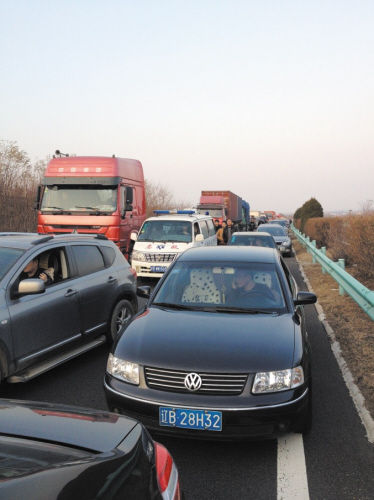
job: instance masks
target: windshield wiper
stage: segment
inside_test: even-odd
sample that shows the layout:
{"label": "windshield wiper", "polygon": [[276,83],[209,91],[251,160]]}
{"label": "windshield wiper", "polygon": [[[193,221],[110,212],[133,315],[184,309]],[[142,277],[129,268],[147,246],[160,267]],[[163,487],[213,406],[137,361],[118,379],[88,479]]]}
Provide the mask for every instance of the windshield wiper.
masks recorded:
{"label": "windshield wiper", "polygon": [[152,305],[169,308],[181,310],[201,310],[202,308],[197,307],[193,307],[179,304],[163,302],[153,302]]}
{"label": "windshield wiper", "polygon": [[81,208],[91,210],[99,211],[99,208],[98,207],[86,206],[75,206],[75,208]]}
{"label": "windshield wiper", "polygon": [[249,309],[233,307],[217,307],[211,309],[217,312],[237,313],[252,314],[266,314],[277,315],[280,314],[276,311],[269,310],[263,309],[254,309],[249,308]]}

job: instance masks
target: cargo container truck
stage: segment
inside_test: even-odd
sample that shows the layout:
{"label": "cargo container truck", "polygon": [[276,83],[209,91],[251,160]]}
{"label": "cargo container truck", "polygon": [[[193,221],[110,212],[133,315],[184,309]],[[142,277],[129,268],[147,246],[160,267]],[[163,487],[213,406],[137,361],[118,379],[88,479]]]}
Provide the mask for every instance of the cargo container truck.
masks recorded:
{"label": "cargo container truck", "polygon": [[137,233],[146,217],[145,185],[141,161],[114,157],[65,156],[67,157],[55,157],[48,163],[42,184],[38,189],[36,207],[38,211],[37,233],[50,234],[65,234],[73,232],[87,234],[97,233],[105,236],[117,244],[125,256],[129,257],[134,242],[130,237],[131,233]]}
{"label": "cargo container truck", "polygon": [[201,192],[200,202],[197,208],[198,213],[209,215],[215,219],[219,219],[221,221],[230,218],[235,223],[240,223],[242,219],[242,199],[238,196],[230,191],[207,191],[205,190]]}

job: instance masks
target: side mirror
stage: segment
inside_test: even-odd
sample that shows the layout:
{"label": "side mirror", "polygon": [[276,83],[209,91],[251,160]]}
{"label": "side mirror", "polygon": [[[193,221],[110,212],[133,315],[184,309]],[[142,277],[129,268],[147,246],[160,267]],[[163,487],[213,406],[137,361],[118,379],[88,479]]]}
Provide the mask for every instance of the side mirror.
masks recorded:
{"label": "side mirror", "polygon": [[137,287],[137,296],[144,298],[149,298],[151,293],[151,287],[149,286],[141,286]]}
{"label": "side mirror", "polygon": [[126,204],[126,206],[124,210],[125,212],[128,211],[132,211],[133,209],[133,205],[131,204]]}
{"label": "side mirror", "polygon": [[312,304],[316,303],[317,299],[317,296],[313,293],[300,291],[302,292],[298,292],[297,297],[294,301],[294,305],[305,305]]}
{"label": "side mirror", "polygon": [[130,239],[133,241],[137,241],[138,235],[136,232],[132,232],[130,236]]}
{"label": "side mirror", "polygon": [[204,237],[203,234],[197,234],[195,238],[195,241],[198,242],[202,242],[204,241]]}
{"label": "side mirror", "polygon": [[45,284],[43,280],[41,279],[25,279],[20,282],[18,288],[18,295],[35,294],[40,294],[45,292]]}
{"label": "side mirror", "polygon": [[41,195],[41,191],[42,187],[40,184],[37,189],[37,195],[34,206],[34,209],[38,210],[40,209]]}

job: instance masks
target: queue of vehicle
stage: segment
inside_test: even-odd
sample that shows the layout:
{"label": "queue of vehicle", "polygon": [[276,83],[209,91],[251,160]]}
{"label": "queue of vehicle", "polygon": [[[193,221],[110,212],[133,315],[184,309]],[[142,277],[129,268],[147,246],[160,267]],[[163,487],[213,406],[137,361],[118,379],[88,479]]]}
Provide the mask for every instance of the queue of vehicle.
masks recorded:
{"label": "queue of vehicle", "polygon": [[[300,291],[278,252],[287,250],[287,243],[277,244],[267,231],[233,233],[227,246],[219,249],[212,215],[190,211],[159,211],[142,223],[140,209],[134,211],[135,197],[141,203],[143,187],[129,189],[128,179],[107,179],[101,169],[99,181],[89,168],[97,161],[89,158],[85,170],[77,170],[83,159],[49,164],[49,178],[39,193],[39,230],[49,235],[21,233],[0,233],[0,381],[24,382],[105,342],[112,344],[103,387],[111,413],[96,413],[92,410],[5,401],[0,414],[0,438],[4,452],[13,456],[0,490],[17,493],[26,483],[32,492],[45,472],[58,468],[60,473],[73,464],[88,477],[102,465],[107,470],[108,458],[113,451],[119,462],[109,459],[114,472],[127,461],[136,440],[141,441],[149,465],[136,474],[141,478],[133,492],[135,497],[180,499],[178,470],[167,450],[153,441],[147,432],[205,439],[248,439],[270,437],[289,431],[306,433],[310,429],[312,380],[309,345],[302,305],[315,303],[316,295]],[[113,422],[116,428],[103,450],[103,436],[89,439],[84,425],[79,428],[80,437],[72,441],[67,433],[58,433],[56,418],[67,429],[82,420]],[[95,219],[117,211],[119,227],[127,225],[126,233],[109,234],[111,241],[91,224],[87,230],[83,223],[87,210]],[[106,211],[96,203],[61,207],[66,196],[97,193],[104,197],[109,189],[113,204]],[[65,482],[49,491],[47,496],[63,498],[65,491],[80,491],[83,485],[64,474]],[[161,278],[153,292],[146,286],[136,288],[136,277]],[[30,469],[19,479],[17,455],[28,454]],[[240,198],[241,229],[249,227],[249,205]],[[26,279],[24,273],[36,259],[40,275]],[[97,473],[90,489],[102,487],[103,476]],[[253,283],[255,292],[249,297],[240,284]],[[147,304],[139,313],[136,295],[147,299]],[[22,420],[27,423],[21,434],[16,425]],[[69,234],[77,223],[82,234]],[[109,164],[110,169],[120,168],[120,161]],[[33,444],[26,453],[24,439]],[[139,493],[148,481],[147,493]],[[9,424],[14,435],[7,438]],[[35,462],[44,453],[44,462]],[[124,257],[131,255],[131,266]],[[43,449],[46,438],[51,445]],[[136,211],[140,217],[131,222]],[[129,484],[121,484],[127,493]]]}

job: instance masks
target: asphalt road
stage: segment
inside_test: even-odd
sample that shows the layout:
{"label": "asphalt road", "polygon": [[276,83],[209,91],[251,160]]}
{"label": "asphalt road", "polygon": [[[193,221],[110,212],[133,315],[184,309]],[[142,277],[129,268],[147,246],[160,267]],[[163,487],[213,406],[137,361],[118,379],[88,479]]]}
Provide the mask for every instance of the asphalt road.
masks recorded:
{"label": "asphalt road", "polygon": [[[311,433],[301,441],[304,445],[308,497],[317,500],[333,500],[340,499],[371,500],[374,496],[374,446],[367,442],[364,428],[358,416],[329,345],[328,338],[313,306],[307,306],[306,310],[307,324],[313,352],[313,428]],[[177,463],[186,500],[194,499],[269,499],[308,498],[307,494],[283,495],[279,493],[279,443],[275,440],[259,442],[227,443],[205,442],[159,438],[168,447]],[[102,346],[25,384],[4,385],[1,389],[2,397],[65,403],[107,410],[103,389],[103,379],[108,351],[108,347]],[[286,260],[300,287],[306,289],[294,258]],[[293,468],[292,449],[290,459]]]}

